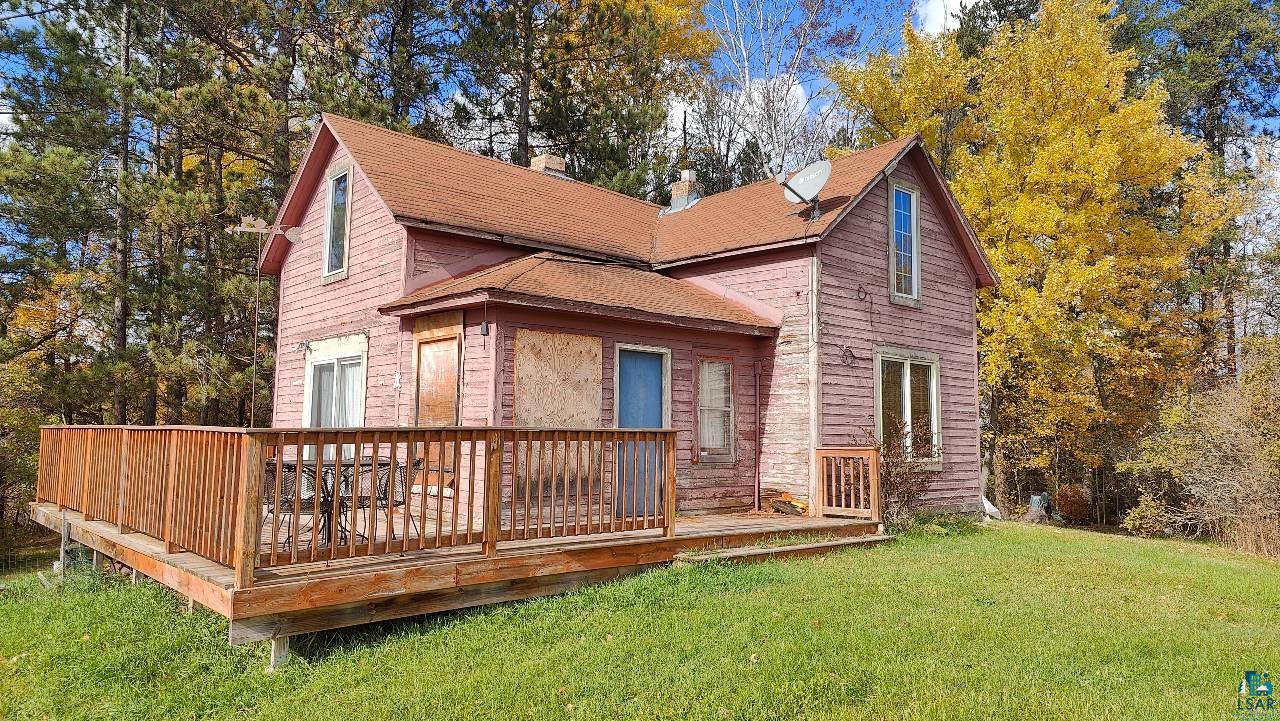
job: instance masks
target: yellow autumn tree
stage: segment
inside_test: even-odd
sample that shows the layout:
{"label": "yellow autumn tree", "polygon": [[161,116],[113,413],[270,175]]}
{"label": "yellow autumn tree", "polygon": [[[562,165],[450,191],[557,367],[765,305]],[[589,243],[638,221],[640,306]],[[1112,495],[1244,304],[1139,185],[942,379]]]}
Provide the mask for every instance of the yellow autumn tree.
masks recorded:
{"label": "yellow autumn tree", "polygon": [[[997,482],[1010,471],[1051,482],[1089,480],[1105,493],[1117,457],[1153,419],[1157,398],[1184,380],[1193,352],[1180,292],[1189,272],[1188,258],[1232,213],[1233,199],[1222,197],[1199,161],[1203,149],[1170,126],[1162,113],[1167,94],[1157,83],[1139,97],[1126,94],[1126,74],[1136,66],[1132,52],[1111,49],[1117,21],[1109,4],[1095,0],[1047,0],[1034,21],[1004,27],[971,66],[964,63],[950,38],[924,38],[908,29],[902,55],[833,73],[848,106],[878,129],[865,131],[866,142],[921,130],[936,145],[952,148],[953,188],[1001,279],[1001,286],[979,299],[980,373],[989,403],[988,439],[994,444]],[[963,106],[965,121],[940,122]]]}
{"label": "yellow autumn tree", "polygon": [[839,64],[831,69],[830,76],[841,91],[842,104],[851,111],[858,126],[855,139],[860,146],[870,146],[910,134],[920,133],[935,160],[948,178],[954,173],[953,158],[956,151],[977,139],[978,127],[972,113],[976,99],[970,87],[976,65],[960,52],[952,35],[931,37],[916,31],[908,20],[903,25],[903,47],[898,53],[878,52],[861,65]]}

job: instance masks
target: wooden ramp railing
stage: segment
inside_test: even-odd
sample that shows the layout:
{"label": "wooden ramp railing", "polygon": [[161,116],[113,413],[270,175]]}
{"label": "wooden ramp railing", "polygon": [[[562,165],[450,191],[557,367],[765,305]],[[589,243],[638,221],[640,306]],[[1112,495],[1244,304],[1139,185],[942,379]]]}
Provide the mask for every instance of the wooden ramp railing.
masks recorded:
{"label": "wooden ramp railing", "polygon": [[52,426],[42,428],[37,499],[83,513],[86,519],[116,524],[121,533],[138,532],[163,540],[170,551],[186,550],[235,569],[236,587],[252,586],[254,569],[338,559],[465,547],[493,555],[499,542],[588,535],[657,528],[674,535],[675,489],[675,431],[667,429],[541,429],[478,427],[419,428],[257,429],[192,427]]}
{"label": "wooden ramp railing", "polygon": [[881,518],[880,462],[879,451],[875,448],[846,447],[842,448],[820,448],[816,451],[819,468],[819,482],[820,508],[822,515],[860,517],[879,522]]}

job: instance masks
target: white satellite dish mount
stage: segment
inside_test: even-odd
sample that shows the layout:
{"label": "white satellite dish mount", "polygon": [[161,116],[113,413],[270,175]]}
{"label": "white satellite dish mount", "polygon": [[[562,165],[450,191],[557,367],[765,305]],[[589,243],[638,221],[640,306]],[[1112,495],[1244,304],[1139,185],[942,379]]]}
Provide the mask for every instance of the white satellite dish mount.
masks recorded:
{"label": "white satellite dish mount", "polygon": [[788,180],[784,173],[779,173],[775,180],[784,187],[784,196],[789,202],[809,205],[809,219],[814,220],[822,216],[818,206],[820,192],[828,181],[831,173],[831,163],[825,160],[821,160],[808,165],[796,173]]}

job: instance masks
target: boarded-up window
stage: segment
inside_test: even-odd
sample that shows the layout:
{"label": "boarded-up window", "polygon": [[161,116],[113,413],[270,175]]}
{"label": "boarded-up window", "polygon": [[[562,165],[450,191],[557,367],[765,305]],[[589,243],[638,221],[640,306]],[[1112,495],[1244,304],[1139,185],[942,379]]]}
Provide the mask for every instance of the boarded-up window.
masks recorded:
{"label": "boarded-up window", "polygon": [[514,359],[514,423],[518,426],[575,428],[594,428],[600,426],[602,387],[602,341],[599,337],[565,333],[552,333],[521,328],[516,331]]}
{"label": "boarded-up window", "polygon": [[459,421],[459,388],[460,354],[459,339],[455,336],[419,342],[417,348],[416,426],[439,426],[456,425]]}
{"label": "boarded-up window", "polygon": [[700,459],[708,462],[731,461],[733,457],[733,408],[732,367],[729,362],[720,360],[703,360],[699,362],[698,393],[698,411],[699,415],[698,438]]}

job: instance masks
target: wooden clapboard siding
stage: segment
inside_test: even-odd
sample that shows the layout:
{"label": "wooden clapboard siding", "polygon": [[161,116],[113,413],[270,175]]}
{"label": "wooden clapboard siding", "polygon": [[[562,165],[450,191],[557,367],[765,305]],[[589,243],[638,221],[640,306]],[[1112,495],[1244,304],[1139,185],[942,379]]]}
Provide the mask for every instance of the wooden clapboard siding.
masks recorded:
{"label": "wooden clapboard siding", "polygon": [[[672,275],[718,286],[773,308],[782,313],[782,325],[777,337],[757,341],[756,351],[762,364],[761,399],[761,485],[787,490],[804,499],[809,496],[811,444],[809,434],[811,407],[809,371],[810,325],[810,268],[812,249],[809,245],[780,250],[749,254],[678,268]],[[735,364],[735,372],[742,378],[750,378],[750,368],[744,370],[740,362]],[[718,490],[710,489],[706,493],[716,494]]]}
{"label": "wooden clapboard siding", "polygon": [[406,280],[405,289],[406,293],[429,284],[461,276],[483,267],[493,265],[523,254],[524,250],[493,241],[464,237],[428,229],[408,227],[410,274]]}
{"label": "wooden clapboard siding", "polygon": [[[395,425],[411,405],[412,383],[404,382],[399,390],[395,386],[396,373],[401,370],[400,354],[409,333],[400,320],[379,314],[376,307],[401,295],[405,274],[406,230],[397,223],[356,165],[352,188],[348,273],[345,279],[324,283],[322,273],[327,173],[310,191],[308,205],[301,223],[301,239],[290,247],[280,274],[279,328],[277,336],[275,399],[273,425],[283,427],[302,426],[305,353],[299,346],[305,342],[356,333],[367,333],[369,341],[364,424],[370,425]],[[338,145],[327,163],[328,168],[351,161],[345,150]]]}
{"label": "wooden clapboard siding", "polygon": [[[818,247],[821,277],[819,310],[821,387],[820,444],[831,446],[858,445],[868,431],[874,429],[874,348],[886,346],[938,354],[940,371],[942,443],[945,463],[940,479],[928,489],[927,498],[939,507],[957,510],[979,509],[979,432],[973,280],[951,232],[939,214],[940,198],[933,197],[919,178],[918,158],[912,153],[899,165],[891,176],[920,189],[919,200],[921,307],[916,308],[889,303],[888,268],[889,259],[887,183],[882,179]],[[854,363],[845,363],[845,347],[851,349]],[[866,289],[866,300],[859,299],[859,288]]]}
{"label": "wooden clapboard siding", "polygon": [[[617,344],[623,343],[671,349],[671,426],[679,431],[676,452],[679,513],[690,514],[743,510],[753,506],[755,482],[754,386],[752,380],[757,342],[740,336],[613,320],[566,313],[505,308],[490,308],[490,315],[498,319],[498,334],[502,350],[502,363],[498,380],[500,392],[500,425],[514,424],[515,334],[521,328],[577,334],[602,338],[601,421],[606,427],[616,424],[613,383]],[[733,358],[735,402],[735,455],[733,463],[710,464],[695,462],[694,431],[696,412],[694,381],[697,357]]]}

